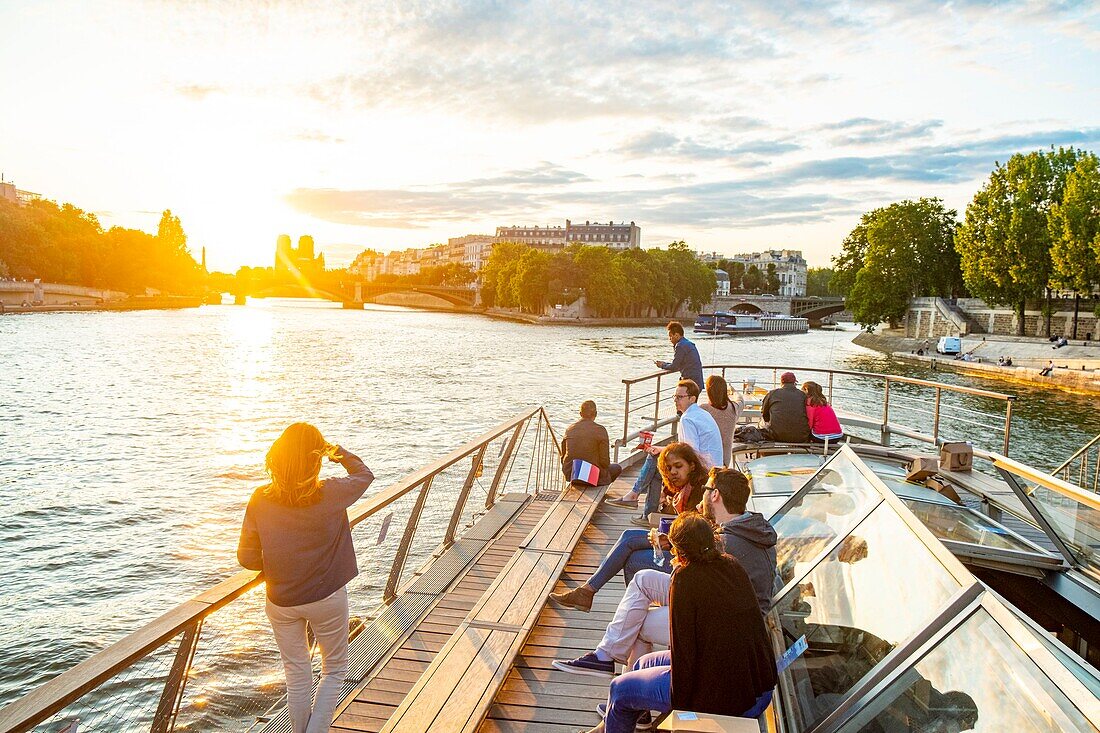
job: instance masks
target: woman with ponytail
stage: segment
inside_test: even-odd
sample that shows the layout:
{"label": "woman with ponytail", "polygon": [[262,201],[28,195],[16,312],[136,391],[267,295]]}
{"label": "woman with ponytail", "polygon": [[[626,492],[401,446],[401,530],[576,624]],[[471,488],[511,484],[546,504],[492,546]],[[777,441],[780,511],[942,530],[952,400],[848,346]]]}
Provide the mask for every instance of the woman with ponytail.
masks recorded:
{"label": "woman with ponytail", "polygon": [[[266,609],[284,665],[289,710],[293,733],[315,733],[329,730],[348,666],[348,601],[346,585],[358,572],[346,510],[367,490],[375,477],[359,458],[344,449],[326,442],[317,428],[306,423],[291,424],[273,444],[265,457],[269,482],[255,491],[247,504],[237,555],[242,566],[263,572],[267,598]],[[315,701],[311,703],[312,667],[306,629],[308,622],[321,650],[322,670]],[[348,473],[347,477],[319,480],[323,458],[340,463]]]}
{"label": "woman with ponytail", "polygon": [[673,709],[745,717],[759,717],[770,703],[777,677],[775,659],[754,590],[746,572],[734,558],[723,553],[714,525],[700,514],[680,514],[669,531],[675,565],[670,588],[670,650],[643,655],[628,672],[611,681],[604,722],[589,733],[631,733],[640,719],[651,710],[666,712]]}

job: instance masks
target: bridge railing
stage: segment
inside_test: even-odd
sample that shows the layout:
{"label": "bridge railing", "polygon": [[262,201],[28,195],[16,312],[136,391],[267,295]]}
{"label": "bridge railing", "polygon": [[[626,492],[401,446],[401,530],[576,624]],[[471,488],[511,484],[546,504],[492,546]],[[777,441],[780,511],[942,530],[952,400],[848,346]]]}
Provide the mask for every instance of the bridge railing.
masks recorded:
{"label": "bridge railing", "polygon": [[[1014,396],[997,392],[906,377],[848,370],[768,365],[719,364],[703,366],[705,374],[720,374],[733,389],[749,390],[746,416],[758,416],[763,392],[780,386],[779,377],[785,371],[795,372],[800,381],[815,381],[819,383],[848,433],[888,445],[893,441],[937,445],[954,440],[971,441],[977,454],[1009,454]],[[637,439],[642,431],[657,432],[667,426],[674,435],[677,416],[672,398],[679,373],[661,371],[622,380],[625,388],[622,430],[614,445],[616,459],[620,449]]]}
{"label": "bridge railing", "polygon": [[[263,720],[284,695],[282,664],[266,617],[262,575],[246,569],[161,614],[158,618],[0,709],[0,733],[36,730],[56,732],[209,730],[242,729]],[[505,492],[560,492],[564,484],[560,460],[560,445],[542,408],[526,410],[347,510],[355,537],[360,574],[348,586],[354,634],[389,604],[401,602],[402,592],[426,564],[446,550]]]}

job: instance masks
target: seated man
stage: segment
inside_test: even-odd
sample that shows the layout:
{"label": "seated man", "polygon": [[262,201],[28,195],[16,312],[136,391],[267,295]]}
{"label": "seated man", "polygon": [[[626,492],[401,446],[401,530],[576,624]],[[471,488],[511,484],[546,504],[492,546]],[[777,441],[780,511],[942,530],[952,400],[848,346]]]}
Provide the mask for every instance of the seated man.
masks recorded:
{"label": "seated man", "polygon": [[765,424],[765,433],[771,440],[792,443],[807,443],[810,438],[810,430],[806,412],[806,396],[798,389],[795,375],[791,372],[786,372],[781,375],[781,387],[770,391],[763,399],[761,409],[761,417]]}
{"label": "seated man", "polygon": [[566,428],[562,443],[562,469],[567,480],[572,476],[573,460],[579,459],[595,465],[599,470],[598,485],[603,486],[608,485],[614,481],[623,470],[619,465],[611,463],[609,449],[609,437],[606,429],[595,421],[597,410],[595,402],[587,399],[580,406],[580,419]]}
{"label": "seated man", "polygon": [[[637,570],[644,568],[661,569],[665,572],[671,572],[669,554],[665,553],[660,563],[654,562],[654,552],[649,541],[649,529],[631,529],[623,532],[615,545],[591,577],[581,586],[570,591],[550,593],[550,599],[558,605],[587,612],[591,611],[594,594],[621,571],[625,571],[627,584]],[[707,471],[701,459],[690,446],[684,443],[672,443],[663,450],[658,459],[658,468],[665,483],[663,493],[676,493],[679,506],[696,506],[702,498],[707,478]]]}
{"label": "seated man", "polygon": [[[596,650],[573,660],[555,660],[552,665],[559,670],[594,676],[614,676],[615,662],[623,663],[628,669],[641,656],[652,651],[654,645],[667,646],[669,641],[668,602],[670,574],[643,568],[629,582],[627,591]],[[747,477],[733,469],[712,469],[700,507],[702,514],[718,526],[725,553],[736,559],[748,575],[763,615],[770,607],[776,580],[776,531],[761,514],[746,510],[751,491]],[[662,534],[662,542],[668,542]]]}

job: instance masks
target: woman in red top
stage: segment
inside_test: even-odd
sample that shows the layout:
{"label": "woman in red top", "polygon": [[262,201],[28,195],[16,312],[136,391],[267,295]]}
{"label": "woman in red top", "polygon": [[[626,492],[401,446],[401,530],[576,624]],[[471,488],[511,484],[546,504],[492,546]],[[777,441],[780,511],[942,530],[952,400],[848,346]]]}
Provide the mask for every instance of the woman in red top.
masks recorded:
{"label": "woman in red top", "polygon": [[806,396],[806,413],[811,433],[811,441],[816,442],[836,441],[844,437],[843,430],[833,409],[828,403],[820,385],[812,381],[805,381],[801,387]]}

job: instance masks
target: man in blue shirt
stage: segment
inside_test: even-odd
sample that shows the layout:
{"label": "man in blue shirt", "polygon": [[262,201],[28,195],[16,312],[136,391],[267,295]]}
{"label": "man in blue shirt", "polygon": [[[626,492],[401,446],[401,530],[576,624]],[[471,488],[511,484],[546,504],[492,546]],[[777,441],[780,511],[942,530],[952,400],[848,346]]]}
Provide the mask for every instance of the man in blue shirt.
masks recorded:
{"label": "man in blue shirt", "polygon": [[682,379],[691,379],[701,388],[705,385],[700,355],[695,344],[685,338],[683,326],[679,321],[670,321],[666,327],[670,343],[674,346],[674,357],[672,362],[655,361],[656,366],[661,369],[669,371],[679,371]]}

